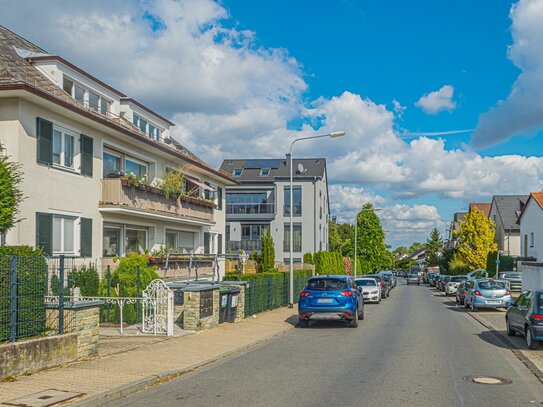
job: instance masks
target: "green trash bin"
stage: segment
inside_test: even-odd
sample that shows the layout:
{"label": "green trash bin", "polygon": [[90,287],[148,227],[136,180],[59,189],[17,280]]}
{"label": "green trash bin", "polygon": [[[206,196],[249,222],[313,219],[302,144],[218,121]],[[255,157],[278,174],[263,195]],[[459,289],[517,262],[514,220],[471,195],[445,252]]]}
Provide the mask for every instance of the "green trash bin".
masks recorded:
{"label": "green trash bin", "polygon": [[237,313],[237,309],[239,301],[240,289],[237,287],[230,287],[230,292],[228,304],[228,311],[226,319],[226,321],[231,323],[235,322],[236,317]]}
{"label": "green trash bin", "polygon": [[227,287],[222,286],[219,290],[220,295],[219,304],[219,324],[227,321],[228,312],[230,305],[230,293],[231,289]]}

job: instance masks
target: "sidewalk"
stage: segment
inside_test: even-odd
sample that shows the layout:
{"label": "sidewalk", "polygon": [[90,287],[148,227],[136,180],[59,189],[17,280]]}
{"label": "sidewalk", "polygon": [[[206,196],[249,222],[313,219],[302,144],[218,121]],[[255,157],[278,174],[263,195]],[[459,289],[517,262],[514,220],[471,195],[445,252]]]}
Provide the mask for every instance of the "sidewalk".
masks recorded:
{"label": "sidewalk", "polygon": [[38,372],[31,375],[18,377],[15,382],[0,382],[0,404],[48,389],[55,389],[86,394],[74,400],[75,404],[82,401],[84,405],[98,406],[103,395],[110,401],[162,380],[167,380],[168,376],[178,374],[271,338],[292,329],[297,322],[296,312],[288,308],[282,308],[259,314],[254,318],[248,318],[236,324],[222,324],[215,328],[178,338],[159,337],[163,340],[132,346],[129,350],[113,354],[104,354],[96,358]]}

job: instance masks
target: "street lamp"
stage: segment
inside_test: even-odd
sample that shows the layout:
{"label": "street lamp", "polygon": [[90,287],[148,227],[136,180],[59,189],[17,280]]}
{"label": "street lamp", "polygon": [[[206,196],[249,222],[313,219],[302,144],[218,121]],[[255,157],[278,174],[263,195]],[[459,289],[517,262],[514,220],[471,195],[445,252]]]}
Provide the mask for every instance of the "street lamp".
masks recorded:
{"label": "street lamp", "polygon": [[294,286],[293,279],[294,281],[293,254],[293,182],[293,167],[292,150],[295,143],[299,141],[326,137],[335,138],[341,137],[345,135],[345,131],[335,131],[327,134],[300,138],[293,140],[290,145],[289,152],[290,180],[290,194],[289,201],[290,219],[289,234],[290,232],[289,240],[290,280],[289,295],[289,307],[293,309],[294,301]]}
{"label": "street lamp", "polygon": [[359,213],[365,211],[369,210],[374,211],[378,211],[382,209],[380,208],[364,208],[358,212],[357,213],[355,217],[355,232],[354,253],[354,274],[355,280],[357,277],[357,217]]}

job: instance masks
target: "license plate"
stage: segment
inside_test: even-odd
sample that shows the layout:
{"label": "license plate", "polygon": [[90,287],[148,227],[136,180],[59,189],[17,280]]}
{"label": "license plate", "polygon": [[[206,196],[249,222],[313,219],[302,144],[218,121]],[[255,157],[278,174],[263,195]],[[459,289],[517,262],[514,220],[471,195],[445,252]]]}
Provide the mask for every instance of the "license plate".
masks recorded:
{"label": "license plate", "polygon": [[501,304],[501,301],[486,301],[487,304],[492,305],[496,305]]}
{"label": "license plate", "polygon": [[321,303],[332,303],[333,301],[333,299],[329,298],[321,298],[316,300],[318,301],[316,302]]}

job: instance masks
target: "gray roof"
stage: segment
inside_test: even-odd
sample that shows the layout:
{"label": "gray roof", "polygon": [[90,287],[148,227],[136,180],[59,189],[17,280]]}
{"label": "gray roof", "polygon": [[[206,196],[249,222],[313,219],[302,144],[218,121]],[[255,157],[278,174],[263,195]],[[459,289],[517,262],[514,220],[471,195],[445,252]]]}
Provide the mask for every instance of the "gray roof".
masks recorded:
{"label": "gray roof", "polygon": [[454,214],[454,222],[465,221],[466,212],[458,212]]}
{"label": "gray roof", "polygon": [[500,217],[505,230],[520,230],[520,225],[517,224],[518,217],[529,197],[529,195],[494,195],[491,205],[496,207],[497,212]]}
{"label": "gray roof", "polygon": [[[278,178],[290,176],[289,161],[285,158],[281,159],[227,159],[223,161],[220,170],[228,174],[232,175],[235,169],[244,169],[240,177],[235,177],[239,182],[272,183]],[[304,159],[293,159],[293,169],[294,167],[293,177],[297,178],[304,177],[324,177],[326,166],[326,158],[306,158]],[[260,176],[260,169],[270,169],[269,176]],[[303,168],[302,172],[298,171],[300,163]]]}

